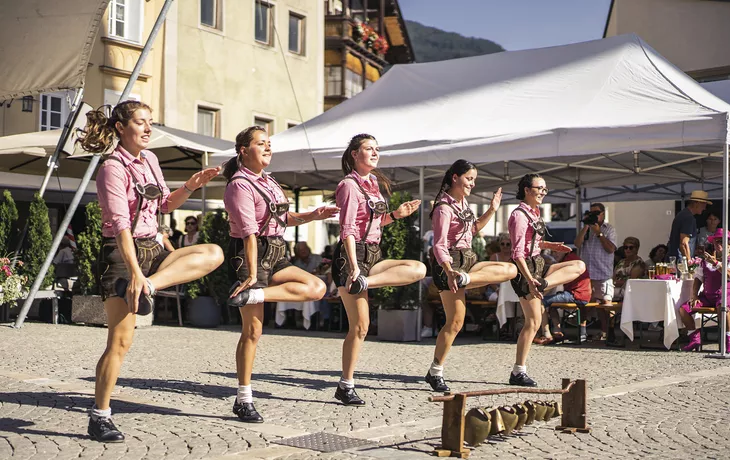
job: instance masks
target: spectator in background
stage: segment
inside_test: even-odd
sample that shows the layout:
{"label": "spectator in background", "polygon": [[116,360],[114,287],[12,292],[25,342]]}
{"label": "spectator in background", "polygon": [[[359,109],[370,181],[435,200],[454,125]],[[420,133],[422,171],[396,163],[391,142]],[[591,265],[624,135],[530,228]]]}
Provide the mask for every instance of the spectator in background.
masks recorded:
{"label": "spectator in background", "polygon": [[173,245],[177,248],[177,244],[179,243],[180,239],[183,235],[183,233],[176,228],[177,223],[175,219],[171,217],[170,220],[170,226],[171,232],[170,239]]}
{"label": "spectator in background", "polygon": [[186,233],[185,235],[181,235],[178,241],[178,248],[181,248],[197,244],[199,236],[198,227],[198,220],[195,216],[190,216],[185,219],[185,227]]}
{"label": "spectator in background", "polygon": [[720,217],[716,211],[709,211],[705,221],[705,226],[699,229],[697,243],[694,253],[696,257],[704,257],[704,253],[706,249],[712,249],[706,252],[713,253],[714,249],[712,244],[708,244],[708,237],[715,233],[720,224]]}
{"label": "spectator in background", "polygon": [[[581,308],[580,340],[585,341],[587,339],[585,305],[591,300],[592,290],[590,276],[587,270],[573,281],[563,285],[564,291],[546,295],[543,300],[544,307],[542,319],[542,337],[536,337],[532,343],[543,345],[564,340],[564,335],[561,329],[560,318],[558,314],[557,308],[551,308],[553,303],[574,303]],[[566,253],[555,252],[556,263],[563,262],[581,260],[575,251],[566,254]],[[553,329],[551,334],[548,318],[552,319]]]}
{"label": "spectator in background", "polygon": [[499,251],[492,254],[489,259],[491,261],[503,262],[507,262],[511,260],[511,244],[510,237],[508,233],[501,233],[498,238]]}
{"label": "spectator in background", "polygon": [[624,240],[623,247],[625,257],[615,266],[613,275],[614,291],[614,301],[623,301],[625,286],[629,279],[642,278],[646,276],[646,264],[638,255],[640,244],[638,238],[632,237],[628,237]]}
{"label": "spectator in background", "polygon": [[649,258],[644,263],[649,267],[654,267],[656,264],[664,261],[666,257],[668,247],[664,244],[660,244],[651,249],[649,254]]}
{"label": "spectator in background", "polygon": [[668,252],[667,257],[677,257],[679,261],[683,256],[690,260],[695,252],[698,233],[695,215],[700,215],[705,210],[707,205],[712,203],[708,198],[707,192],[698,190],[692,192],[686,207],[676,215],[672,223],[668,245]]}
{"label": "spectator in background", "polygon": [[175,246],[171,243],[170,239],[172,232],[170,227],[161,224],[158,228],[158,232],[162,240],[161,245],[167,250],[171,252],[175,250]]}
{"label": "spectator in background", "polygon": [[318,255],[312,253],[310,248],[306,242],[301,241],[296,243],[294,250],[294,256],[292,259],[292,264],[311,274],[319,274],[319,269],[322,262],[322,256]]}
{"label": "spectator in background", "polygon": [[59,246],[59,250],[57,251],[56,255],[53,260],[53,265],[62,264],[74,264],[74,250],[72,246],[71,241],[68,237],[64,236]]}
{"label": "spectator in background", "polygon": [[[614,292],[613,278],[614,254],[617,248],[616,241],[617,241],[615,228],[605,221],[605,206],[601,203],[592,203],[590,207],[590,214],[583,219],[584,226],[576,237],[575,244],[577,248],[581,250],[581,257],[585,264],[590,276],[592,287],[592,298],[602,305],[611,305]],[[608,316],[605,309],[601,309],[601,325],[603,332],[600,339],[605,339],[608,329]]]}

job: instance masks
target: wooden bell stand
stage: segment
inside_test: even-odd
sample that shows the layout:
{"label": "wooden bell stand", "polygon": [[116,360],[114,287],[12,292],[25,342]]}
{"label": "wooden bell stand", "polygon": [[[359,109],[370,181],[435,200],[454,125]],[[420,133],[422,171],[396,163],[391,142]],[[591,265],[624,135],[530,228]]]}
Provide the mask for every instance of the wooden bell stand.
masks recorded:
{"label": "wooden bell stand", "polygon": [[587,423],[587,385],[585,380],[578,380],[562,379],[562,389],[539,389],[527,388],[473,391],[429,397],[430,402],[443,402],[442,440],[441,447],[435,450],[435,454],[439,457],[449,457],[468,458],[470,450],[464,447],[466,398],[471,397],[503,394],[520,393],[547,394],[562,394],[562,409],[561,424],[554,429],[567,433],[590,433],[591,430]]}

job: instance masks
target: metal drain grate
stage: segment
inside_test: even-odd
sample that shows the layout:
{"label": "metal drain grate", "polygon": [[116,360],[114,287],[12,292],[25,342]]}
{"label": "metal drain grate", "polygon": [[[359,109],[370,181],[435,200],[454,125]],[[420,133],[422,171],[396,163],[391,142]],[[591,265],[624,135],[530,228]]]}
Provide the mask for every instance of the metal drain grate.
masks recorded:
{"label": "metal drain grate", "polygon": [[313,450],[323,452],[334,452],[353,448],[371,444],[375,444],[373,442],[366,440],[342,436],[323,432],[308,435],[272,441],[272,443],[294,447]]}

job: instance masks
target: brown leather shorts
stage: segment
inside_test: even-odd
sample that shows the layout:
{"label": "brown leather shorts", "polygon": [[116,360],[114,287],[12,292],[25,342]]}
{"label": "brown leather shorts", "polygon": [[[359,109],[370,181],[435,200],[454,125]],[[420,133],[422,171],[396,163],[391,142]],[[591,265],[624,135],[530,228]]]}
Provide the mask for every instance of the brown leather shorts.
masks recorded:
{"label": "brown leather shorts", "polygon": [[[382,260],[382,256],[380,248],[378,244],[371,244],[363,242],[356,242],[356,258],[361,275],[368,276],[372,267]],[[346,251],[341,240],[336,247],[333,256],[332,274],[336,287],[345,287],[351,271]]]}
{"label": "brown leather shorts", "polygon": [[[102,247],[99,254],[98,264],[99,284],[103,300],[117,296],[114,286],[118,278],[123,278],[129,280],[131,276],[125,264],[115,238],[104,237],[102,241]],[[161,246],[154,237],[148,238],[135,238],[134,242],[136,249],[138,263],[144,276],[148,277],[157,272],[161,263],[171,254]]]}
{"label": "brown leather shorts", "polygon": [[[281,237],[257,236],[257,282],[250,288],[263,288],[268,287],[274,274],[283,269],[292,265],[286,257],[286,241]],[[230,238],[228,257],[230,263],[229,267],[235,273],[234,280],[243,281],[247,279],[249,274],[245,251],[244,240],[240,238]]]}
{"label": "brown leather shorts", "polygon": [[[511,260],[517,268],[517,276],[510,281],[513,288],[517,296],[521,298],[531,295],[527,279],[522,274],[519,268],[515,262]],[[525,262],[529,270],[533,277],[543,277],[545,272],[545,264],[544,259],[540,256],[533,256],[535,257],[526,258]]]}
{"label": "brown leather shorts", "polygon": [[[453,249],[448,252],[453,261],[450,266],[454,269],[467,273],[473,268],[477,261],[477,255],[469,248],[465,248],[461,249]],[[440,291],[445,291],[450,289],[448,285],[448,279],[443,269],[436,261],[431,252],[430,257],[430,261],[432,270],[433,282]]]}

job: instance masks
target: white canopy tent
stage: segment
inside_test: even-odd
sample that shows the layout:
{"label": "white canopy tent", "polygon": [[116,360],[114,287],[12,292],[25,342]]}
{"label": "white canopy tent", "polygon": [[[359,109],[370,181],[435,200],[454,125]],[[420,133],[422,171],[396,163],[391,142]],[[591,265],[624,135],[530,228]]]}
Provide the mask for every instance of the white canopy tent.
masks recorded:
{"label": "white canopy tent", "polygon": [[[375,135],[381,148],[380,166],[392,175],[401,188],[417,191],[420,167],[424,167],[426,193],[433,197],[445,169],[459,157],[479,164],[481,191],[504,186],[507,193],[514,192],[514,184],[524,173],[539,172],[547,176],[553,201],[574,201],[576,187],[581,186],[587,199],[666,199],[697,188],[721,191],[723,145],[728,141],[728,104],[715,97],[657,53],[636,35],[623,35],[605,39],[557,47],[502,53],[433,63],[397,65],[364,92],[317,117],[273,137],[274,160],[269,169],[282,182],[294,187],[333,189],[340,177],[340,158],[347,142],[353,135],[364,131]],[[220,162],[233,155],[232,151],[211,159]]]}

